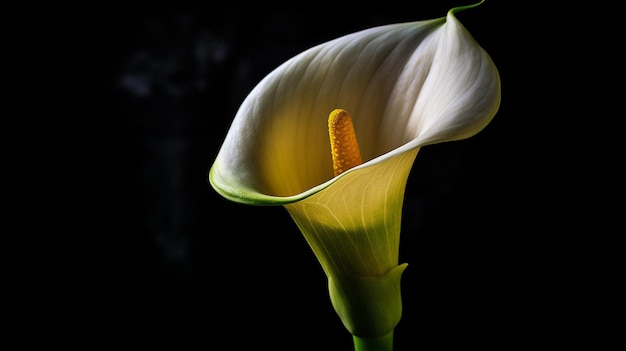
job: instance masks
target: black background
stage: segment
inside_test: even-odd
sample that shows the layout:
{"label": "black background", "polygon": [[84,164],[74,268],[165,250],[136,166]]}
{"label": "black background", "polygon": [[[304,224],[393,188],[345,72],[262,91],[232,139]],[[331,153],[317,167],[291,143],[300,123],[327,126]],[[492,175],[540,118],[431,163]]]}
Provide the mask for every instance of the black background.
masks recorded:
{"label": "black background", "polygon": [[[205,178],[240,103],[259,80],[288,58],[316,44],[371,26],[444,16],[449,8],[468,4],[462,1],[427,1],[401,5],[387,2],[350,11],[317,3],[299,7],[230,3],[220,6],[85,7],[69,20],[52,21],[64,30],[53,35],[64,48],[46,53],[64,64],[57,69],[76,73],[64,100],[78,118],[71,121],[72,138],[62,141],[66,167],[53,170],[68,181],[48,207],[67,206],[53,220],[60,232],[71,234],[42,240],[42,252],[47,242],[62,247],[42,267],[42,324],[59,326],[64,332],[47,336],[65,345],[82,344],[71,336],[80,335],[90,345],[129,345],[146,348],[172,343],[177,350],[196,349],[351,350],[352,341],[331,306],[322,269],[283,207],[255,207],[232,203],[217,195]],[[494,120],[479,134],[466,140],[424,147],[418,156],[407,185],[399,261],[410,264],[402,277],[403,314],[395,335],[396,351],[417,349],[427,345],[492,347],[536,345],[541,338],[571,336],[557,326],[576,313],[569,309],[570,298],[558,286],[572,274],[558,253],[564,251],[553,204],[564,186],[547,167],[559,161],[560,150],[545,149],[546,131],[535,126],[555,124],[550,92],[560,73],[539,74],[538,67],[553,66],[552,57],[530,49],[538,45],[553,49],[562,33],[540,34],[536,31],[519,31],[523,21],[545,22],[553,13],[538,15],[530,9],[518,8],[514,16],[503,1],[488,0],[479,7],[459,13],[458,18],[495,61],[502,79],[502,104]],[[537,113],[537,104],[547,104],[543,115]],[[527,85],[539,82],[532,91]]]}

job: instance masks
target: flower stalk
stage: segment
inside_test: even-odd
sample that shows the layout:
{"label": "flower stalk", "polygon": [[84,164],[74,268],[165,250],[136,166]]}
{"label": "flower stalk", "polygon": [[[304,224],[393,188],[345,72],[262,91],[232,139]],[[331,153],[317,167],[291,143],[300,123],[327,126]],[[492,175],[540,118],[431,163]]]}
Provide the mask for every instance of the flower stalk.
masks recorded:
{"label": "flower stalk", "polygon": [[366,338],[362,338],[353,335],[353,339],[354,347],[355,351],[393,351],[393,342],[394,332],[389,333],[389,334],[379,338],[370,339]]}

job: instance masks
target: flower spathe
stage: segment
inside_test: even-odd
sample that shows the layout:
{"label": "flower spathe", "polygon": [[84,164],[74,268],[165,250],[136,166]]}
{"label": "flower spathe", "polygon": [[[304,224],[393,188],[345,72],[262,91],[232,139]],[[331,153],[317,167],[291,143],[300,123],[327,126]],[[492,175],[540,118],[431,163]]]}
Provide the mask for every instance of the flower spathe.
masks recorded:
{"label": "flower spathe", "polygon": [[[354,335],[367,338],[382,337],[392,332],[401,315],[400,276],[406,265],[398,265],[400,228],[403,198],[407,179],[418,151],[422,146],[472,137],[484,128],[497,112],[500,102],[500,81],[498,72],[490,57],[456,18],[455,13],[479,4],[451,9],[444,18],[394,24],[365,29],[313,47],[288,60],[265,77],[250,93],[240,107],[209,174],[209,180],[216,191],[231,201],[255,205],[284,205],[308,242],[328,277],[331,301],[346,328]],[[329,113],[338,107],[350,113],[359,142],[363,163],[334,177],[326,123]]]}

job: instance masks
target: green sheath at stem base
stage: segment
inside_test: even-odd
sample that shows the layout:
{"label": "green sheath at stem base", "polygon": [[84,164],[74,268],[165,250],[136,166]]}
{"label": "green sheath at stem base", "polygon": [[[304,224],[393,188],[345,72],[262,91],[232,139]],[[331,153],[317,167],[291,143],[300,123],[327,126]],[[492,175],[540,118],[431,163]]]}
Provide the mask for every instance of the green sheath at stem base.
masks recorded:
{"label": "green sheath at stem base", "polygon": [[394,333],[392,332],[385,336],[378,338],[372,339],[366,338],[362,338],[353,335],[354,347],[355,351],[393,351],[393,337]]}

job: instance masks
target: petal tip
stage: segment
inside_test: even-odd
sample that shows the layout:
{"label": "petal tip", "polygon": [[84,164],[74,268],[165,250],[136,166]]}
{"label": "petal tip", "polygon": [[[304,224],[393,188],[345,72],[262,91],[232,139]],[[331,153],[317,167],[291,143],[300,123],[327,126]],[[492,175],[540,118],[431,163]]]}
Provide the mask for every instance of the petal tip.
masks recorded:
{"label": "petal tip", "polygon": [[449,14],[453,14],[454,15],[459,12],[464,10],[476,7],[482,4],[486,0],[482,0],[478,2],[473,4],[462,6],[455,7],[449,10]]}

